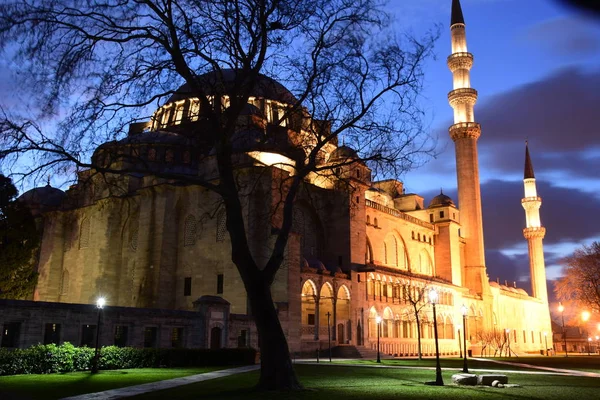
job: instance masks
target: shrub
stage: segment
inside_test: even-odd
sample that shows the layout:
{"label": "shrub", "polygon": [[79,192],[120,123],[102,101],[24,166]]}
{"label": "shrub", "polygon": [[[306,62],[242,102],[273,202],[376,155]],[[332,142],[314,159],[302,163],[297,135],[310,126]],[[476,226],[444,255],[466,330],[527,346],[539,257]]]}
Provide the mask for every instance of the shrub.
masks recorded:
{"label": "shrub", "polygon": [[[166,366],[171,367],[214,366],[251,364],[255,362],[256,351],[252,349],[221,349],[217,350],[199,349],[165,349],[106,346],[100,350],[99,369],[145,368]],[[0,375],[29,374],[39,374],[90,370],[95,349],[86,347],[76,347],[67,342],[58,346],[54,344],[43,345],[39,344],[26,349],[0,349]]]}

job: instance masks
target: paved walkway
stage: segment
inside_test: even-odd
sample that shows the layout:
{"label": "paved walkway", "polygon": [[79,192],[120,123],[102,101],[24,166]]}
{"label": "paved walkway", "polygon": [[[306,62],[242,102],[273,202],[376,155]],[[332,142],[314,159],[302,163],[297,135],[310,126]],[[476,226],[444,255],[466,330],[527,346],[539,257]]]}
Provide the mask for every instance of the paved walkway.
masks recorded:
{"label": "paved walkway", "polygon": [[256,370],[260,368],[260,364],[248,366],[222,370],[178,378],[154,382],[133,386],[126,387],[99,392],[68,397],[60,400],[107,400],[123,398],[160,390],[173,388],[180,386],[204,381],[228,376],[232,375]]}

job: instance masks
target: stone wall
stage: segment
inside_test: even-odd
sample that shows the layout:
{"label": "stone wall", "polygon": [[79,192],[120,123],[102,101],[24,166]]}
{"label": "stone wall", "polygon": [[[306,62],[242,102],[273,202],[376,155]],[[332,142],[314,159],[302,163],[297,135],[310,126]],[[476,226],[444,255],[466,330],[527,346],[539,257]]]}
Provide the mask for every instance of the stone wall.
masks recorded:
{"label": "stone wall", "polygon": [[[40,343],[58,343],[69,342],[77,346],[86,345],[94,348],[99,317],[100,321],[99,346],[111,345],[166,348],[176,347],[195,348],[252,346],[256,348],[257,340],[256,330],[252,318],[228,313],[230,306],[228,302],[219,298],[217,302],[213,296],[204,296],[193,303],[197,310],[191,311],[105,306],[101,311],[94,305],[12,300],[0,300],[0,327],[2,327],[1,346],[25,348]],[[214,334],[220,335],[213,339]]]}

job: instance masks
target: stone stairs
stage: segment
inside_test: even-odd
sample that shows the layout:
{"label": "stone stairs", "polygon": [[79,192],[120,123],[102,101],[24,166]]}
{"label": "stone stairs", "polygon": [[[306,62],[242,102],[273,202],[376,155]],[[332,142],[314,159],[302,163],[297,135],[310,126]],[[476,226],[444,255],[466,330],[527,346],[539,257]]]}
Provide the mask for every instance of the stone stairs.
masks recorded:
{"label": "stone stairs", "polygon": [[[364,346],[355,346],[355,348],[360,355],[360,358],[367,359],[373,359],[373,360],[377,358],[377,350],[375,349],[371,349]],[[380,358],[383,359],[390,359],[395,358],[392,356],[384,353],[380,351]]]}

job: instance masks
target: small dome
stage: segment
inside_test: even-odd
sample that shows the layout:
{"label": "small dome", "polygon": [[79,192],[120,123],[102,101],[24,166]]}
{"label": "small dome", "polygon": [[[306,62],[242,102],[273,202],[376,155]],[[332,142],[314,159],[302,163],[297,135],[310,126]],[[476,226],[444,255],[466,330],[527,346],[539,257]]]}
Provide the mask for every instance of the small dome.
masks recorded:
{"label": "small dome", "polygon": [[330,161],[337,160],[357,159],[359,158],[357,152],[353,149],[347,146],[343,145],[334,150],[331,154],[329,158]]}
{"label": "small dome", "polygon": [[320,260],[315,259],[310,261],[309,262],[310,267],[317,270],[318,271],[325,271],[326,269],[324,265]]}
{"label": "small dome", "polygon": [[40,208],[42,212],[46,208],[52,208],[60,206],[66,194],[62,190],[55,188],[48,184],[45,186],[32,189],[26,192],[19,197],[19,200],[31,208]]}
{"label": "small dome", "polygon": [[441,192],[441,193],[433,198],[429,204],[429,208],[442,207],[451,206],[455,207],[455,205],[453,201],[450,197],[446,195]]}

